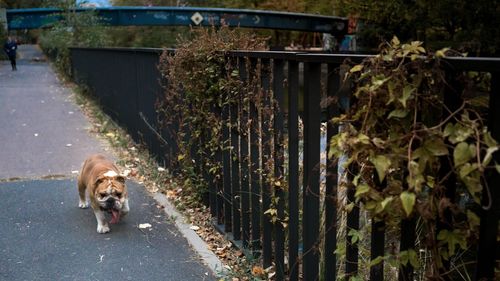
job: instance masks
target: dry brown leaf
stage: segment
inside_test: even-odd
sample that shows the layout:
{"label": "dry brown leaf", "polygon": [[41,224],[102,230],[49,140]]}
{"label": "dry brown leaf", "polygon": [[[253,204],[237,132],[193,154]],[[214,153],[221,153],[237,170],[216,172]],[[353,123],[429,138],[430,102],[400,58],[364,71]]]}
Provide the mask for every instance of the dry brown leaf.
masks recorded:
{"label": "dry brown leaf", "polygon": [[260,276],[265,275],[265,271],[262,267],[258,266],[254,266],[252,269],[252,275],[256,276]]}

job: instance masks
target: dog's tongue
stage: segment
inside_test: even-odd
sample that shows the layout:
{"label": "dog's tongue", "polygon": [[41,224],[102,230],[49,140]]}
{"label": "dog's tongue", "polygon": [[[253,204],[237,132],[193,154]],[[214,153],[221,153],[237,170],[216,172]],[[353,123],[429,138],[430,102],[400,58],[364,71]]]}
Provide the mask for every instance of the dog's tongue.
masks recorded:
{"label": "dog's tongue", "polygon": [[110,222],[111,224],[115,224],[119,222],[120,218],[120,214],[118,210],[112,209],[111,212],[112,218]]}

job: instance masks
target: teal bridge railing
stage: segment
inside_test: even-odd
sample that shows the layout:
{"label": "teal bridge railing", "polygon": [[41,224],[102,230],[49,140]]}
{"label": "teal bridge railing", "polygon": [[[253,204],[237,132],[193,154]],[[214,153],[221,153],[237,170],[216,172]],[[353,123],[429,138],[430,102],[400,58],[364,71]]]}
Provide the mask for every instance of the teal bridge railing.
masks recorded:
{"label": "teal bridge railing", "polygon": [[[187,26],[191,25],[212,26],[218,26],[225,24],[231,27],[238,27],[287,30],[328,33],[337,37],[341,37],[347,33],[348,22],[346,18],[329,16],[295,13],[257,10],[239,9],[211,8],[183,7],[107,7],[105,8],[77,8],[70,11],[78,13],[93,10],[104,24],[115,26]],[[9,30],[35,29],[47,27],[63,18],[64,10],[53,8],[39,8],[35,9],[13,9],[7,10],[7,24]]]}

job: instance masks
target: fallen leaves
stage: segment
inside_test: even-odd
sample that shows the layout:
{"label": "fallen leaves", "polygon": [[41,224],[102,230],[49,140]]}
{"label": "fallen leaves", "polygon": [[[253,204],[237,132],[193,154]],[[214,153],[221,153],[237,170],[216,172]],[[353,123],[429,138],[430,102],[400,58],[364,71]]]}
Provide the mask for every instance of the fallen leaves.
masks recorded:
{"label": "fallen leaves", "polygon": [[258,266],[254,266],[252,269],[252,275],[256,276],[257,277],[263,277],[261,276],[265,275],[265,271],[262,267]]}
{"label": "fallen leaves", "polygon": [[200,227],[194,225],[189,227],[191,228],[189,229],[196,231],[200,230]]}
{"label": "fallen leaves", "polygon": [[139,224],[138,227],[140,229],[147,229],[152,227],[152,225],[148,223],[142,223],[144,224]]}

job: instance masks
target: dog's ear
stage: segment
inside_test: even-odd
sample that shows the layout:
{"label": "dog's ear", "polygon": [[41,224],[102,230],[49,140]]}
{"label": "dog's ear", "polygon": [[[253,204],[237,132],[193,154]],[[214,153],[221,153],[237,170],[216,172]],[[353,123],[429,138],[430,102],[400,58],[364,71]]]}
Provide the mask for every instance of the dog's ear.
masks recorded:
{"label": "dog's ear", "polygon": [[117,181],[123,184],[125,183],[126,178],[122,175],[118,175],[116,178]]}
{"label": "dog's ear", "polygon": [[126,179],[123,175],[120,175],[116,177],[116,180],[123,184],[124,184]]}

